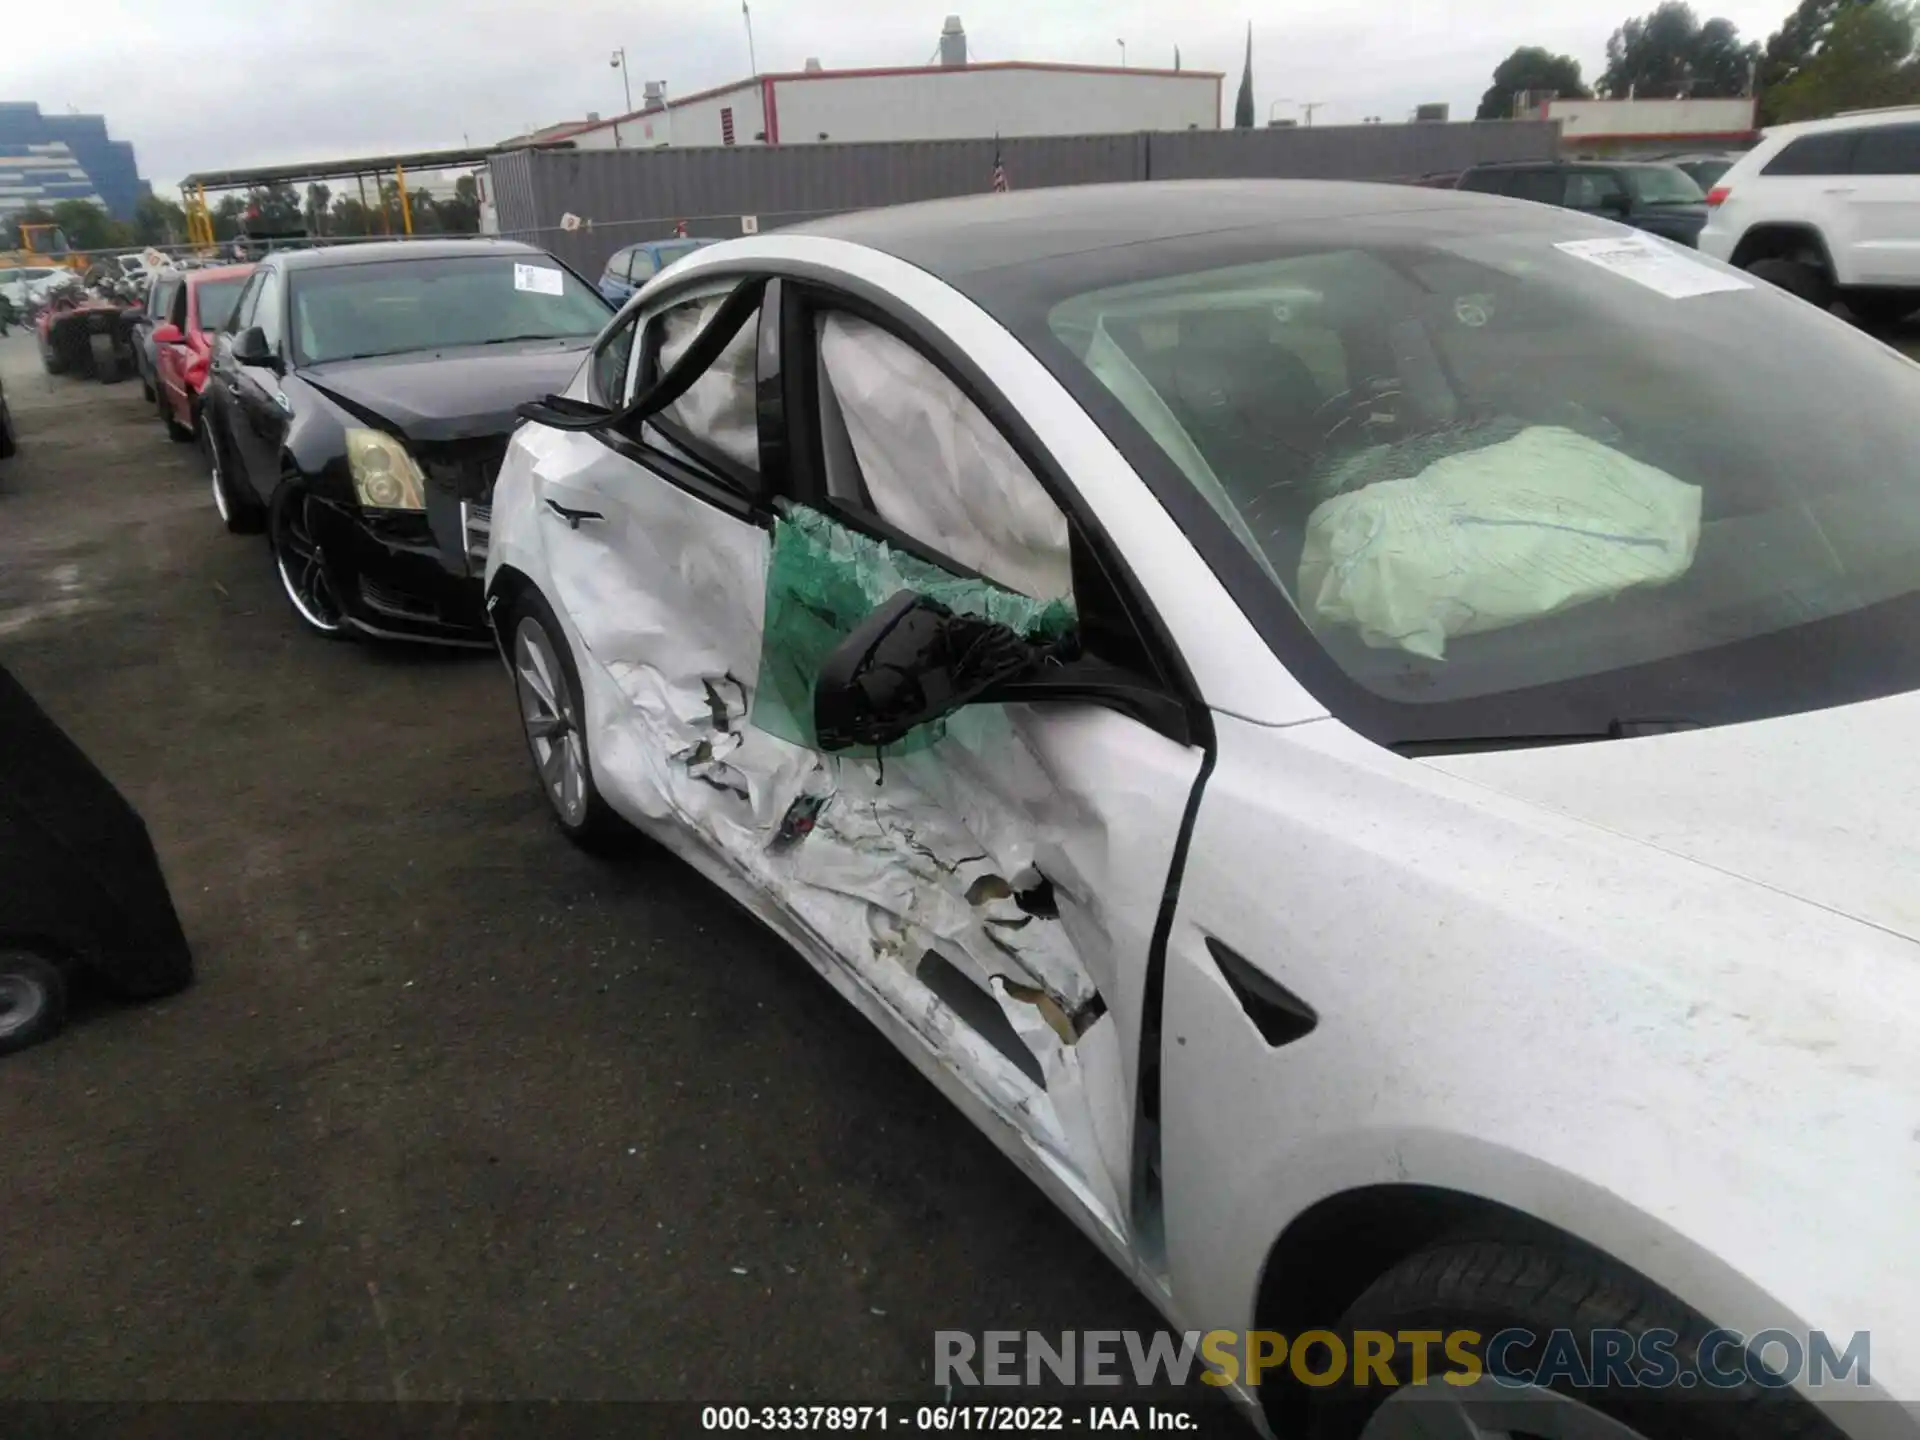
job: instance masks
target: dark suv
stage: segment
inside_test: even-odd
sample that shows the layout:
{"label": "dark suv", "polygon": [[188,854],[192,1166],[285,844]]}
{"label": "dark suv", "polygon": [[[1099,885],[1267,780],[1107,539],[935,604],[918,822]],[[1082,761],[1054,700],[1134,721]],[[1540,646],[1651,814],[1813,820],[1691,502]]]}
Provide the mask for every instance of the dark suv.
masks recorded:
{"label": "dark suv", "polygon": [[1502,195],[1609,217],[1694,248],[1708,215],[1704,194],[1696,182],[1676,165],[1658,163],[1557,161],[1481,165],[1466,170],[1456,188]]}

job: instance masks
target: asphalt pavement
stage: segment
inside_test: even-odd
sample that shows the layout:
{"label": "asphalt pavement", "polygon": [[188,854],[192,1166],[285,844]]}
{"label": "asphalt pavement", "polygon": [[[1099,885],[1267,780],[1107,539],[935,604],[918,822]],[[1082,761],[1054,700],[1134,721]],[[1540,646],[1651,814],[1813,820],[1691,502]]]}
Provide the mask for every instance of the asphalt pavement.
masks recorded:
{"label": "asphalt pavement", "polygon": [[170,442],[135,380],[112,385],[42,375],[31,338],[16,331],[0,354],[23,451],[0,465],[0,657],[146,816],[200,967],[192,990],[146,1007],[88,1003],[63,1036],[0,1064],[0,1400],[639,1400],[856,1402],[930,1400],[935,1330],[1156,1328],[1158,1315],[1064,1218],[803,963],[688,868],[656,852],[604,863],[575,852],[550,825],[529,774],[505,674],[495,658],[325,641],[297,631],[259,537],[228,537],[218,525],[196,447]]}

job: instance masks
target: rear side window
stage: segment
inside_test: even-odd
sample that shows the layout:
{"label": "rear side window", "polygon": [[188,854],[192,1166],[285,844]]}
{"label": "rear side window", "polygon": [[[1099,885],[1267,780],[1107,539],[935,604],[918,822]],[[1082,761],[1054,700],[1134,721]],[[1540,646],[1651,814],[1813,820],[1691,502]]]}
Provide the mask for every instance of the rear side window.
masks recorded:
{"label": "rear side window", "polygon": [[1506,193],[1520,199],[1553,206],[1560,206],[1566,198],[1567,182],[1564,172],[1557,170],[1520,171],[1512,173]]}
{"label": "rear side window", "polygon": [[1861,130],[1854,138],[1852,173],[1866,175],[1920,175],[1920,125],[1896,125]]}
{"label": "rear side window", "polygon": [[1587,211],[1597,211],[1605,207],[1608,202],[1626,198],[1626,193],[1619,179],[1613,172],[1591,170],[1568,172],[1564,193],[1564,204],[1569,208]]}
{"label": "rear side window", "polygon": [[1489,170],[1471,170],[1461,177],[1456,187],[1463,190],[1496,194],[1510,193],[1508,172]]}
{"label": "rear side window", "polygon": [[1842,132],[1803,136],[1791,142],[1776,156],[1763,167],[1761,174],[1771,176],[1829,176],[1849,173],[1851,166],[1851,153],[1856,140],[1856,134]]}

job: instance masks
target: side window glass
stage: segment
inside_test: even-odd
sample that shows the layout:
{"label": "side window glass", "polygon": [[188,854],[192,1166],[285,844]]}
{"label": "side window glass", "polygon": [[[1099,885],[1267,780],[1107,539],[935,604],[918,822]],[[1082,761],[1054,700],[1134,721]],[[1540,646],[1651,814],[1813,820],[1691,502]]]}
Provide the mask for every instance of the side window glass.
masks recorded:
{"label": "side window glass", "polygon": [[1866,175],[1920,175],[1920,125],[1895,125],[1865,129],[1857,134],[1852,155],[1852,173]]}
{"label": "side window glass", "polygon": [[1012,591],[1043,601],[1071,597],[1072,583],[1068,520],[996,426],[946,374],[908,343],[875,324],[843,312],[816,317],[823,450],[829,496],[842,506],[865,511],[925,549]]}
{"label": "side window glass", "polygon": [[1810,134],[1793,141],[1762,169],[1761,174],[1772,176],[1831,176],[1849,173],[1855,134],[1846,132]]}
{"label": "side window glass", "polygon": [[281,347],[283,332],[278,293],[279,287],[277,272],[267,270],[254,295],[251,324],[260,328],[270,351],[277,353]]}
{"label": "side window glass", "polygon": [[629,253],[628,260],[629,264],[628,275],[629,281],[637,286],[645,283],[654,273],[650,252],[640,247],[636,247]]}
{"label": "side window glass", "polygon": [[183,281],[173,293],[169,303],[168,320],[184,332],[187,322],[188,287]]}
{"label": "side window glass", "polygon": [[1565,189],[1563,177],[1558,170],[1514,171],[1508,176],[1510,183],[1506,193],[1514,197],[1536,203],[1558,206],[1564,202]]}
{"label": "side window glass", "polygon": [[1564,203],[1565,207],[1586,211],[1599,211],[1612,198],[1625,198],[1625,191],[1612,173],[1603,171],[1574,171],[1568,173]]}
{"label": "side window glass", "polygon": [[1506,188],[1503,182],[1506,177],[1503,172],[1490,170],[1468,171],[1459,182],[1457,188],[1468,191],[1497,194],[1505,193]]}
{"label": "side window glass", "polygon": [[256,299],[266,272],[256,272],[247,282],[236,302],[232,314],[226,327],[227,332],[236,334],[252,325]]}
{"label": "side window glass", "polygon": [[627,383],[635,336],[638,332],[638,316],[632,316],[598,341],[593,355],[589,377],[589,400],[608,409],[619,408],[628,399]]}
{"label": "side window glass", "polygon": [[[756,388],[757,313],[742,326],[715,361],[684,395],[642,425],[642,441],[696,459],[723,473],[729,469],[757,476],[759,465]],[[728,297],[714,294],[678,305],[656,315],[649,323],[646,373],[649,381],[667,372],[686,352]]]}

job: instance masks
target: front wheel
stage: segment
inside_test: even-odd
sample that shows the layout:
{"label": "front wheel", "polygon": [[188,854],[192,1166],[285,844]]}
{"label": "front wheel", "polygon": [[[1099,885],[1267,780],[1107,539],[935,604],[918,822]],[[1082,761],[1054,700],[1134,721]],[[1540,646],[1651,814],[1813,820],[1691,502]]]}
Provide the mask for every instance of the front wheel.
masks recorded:
{"label": "front wheel", "polygon": [[274,502],[269,526],[271,546],[283,590],[298,619],[312,632],[334,640],[353,637],[345,618],[345,611],[329,573],[311,521],[315,502],[303,488],[287,483]]}
{"label": "front wheel", "polygon": [[[1420,1251],[1379,1278],[1353,1304],[1334,1330],[1354,1350],[1356,1361],[1334,1384],[1312,1391],[1310,1440],[1411,1440],[1424,1436],[1480,1437],[1489,1440],[1840,1440],[1839,1432],[1793,1391],[1754,1384],[1755,1362],[1736,1347],[1711,1342],[1715,1329],[1705,1318],[1610,1259],[1553,1239],[1505,1240],[1460,1238]],[[1362,1368],[1357,1352],[1370,1339],[1379,1364]],[[1326,1369],[1325,1351],[1313,1361],[1316,1374]],[[1427,1383],[1409,1383],[1420,1369]]]}
{"label": "front wheel", "polygon": [[570,840],[589,851],[609,851],[632,839],[634,832],[611,808],[597,790],[592,775],[582,690],[577,669],[556,617],[541,596],[530,590],[514,605],[507,622],[510,660],[523,727],[538,782],[553,818]]}
{"label": "front wheel", "polygon": [[58,966],[32,951],[0,948],[0,1056],[40,1043],[58,1031],[64,1023],[67,993],[66,980]]}

